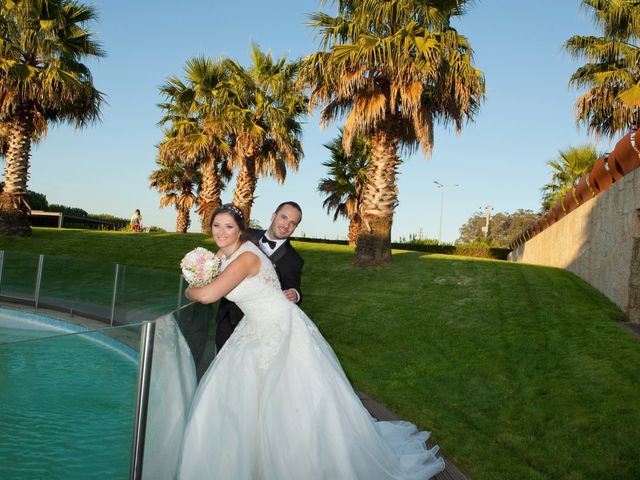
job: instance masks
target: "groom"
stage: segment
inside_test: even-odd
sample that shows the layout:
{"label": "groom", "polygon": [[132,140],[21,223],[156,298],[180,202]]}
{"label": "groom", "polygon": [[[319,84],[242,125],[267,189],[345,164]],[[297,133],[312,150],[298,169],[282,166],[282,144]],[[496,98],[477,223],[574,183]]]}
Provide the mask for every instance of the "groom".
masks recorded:
{"label": "groom", "polygon": [[[249,240],[257,244],[262,251],[266,254],[274,265],[280,281],[283,292],[287,299],[297,304],[301,303],[302,297],[300,288],[303,260],[290,243],[288,239],[294,232],[301,220],[302,216],[301,208],[296,202],[288,201],[279,205],[271,217],[271,223],[267,231],[254,229],[248,231]],[[218,352],[231,335],[243,316],[242,311],[232,302],[223,297],[219,303],[216,319],[217,324],[216,333],[216,345]]]}

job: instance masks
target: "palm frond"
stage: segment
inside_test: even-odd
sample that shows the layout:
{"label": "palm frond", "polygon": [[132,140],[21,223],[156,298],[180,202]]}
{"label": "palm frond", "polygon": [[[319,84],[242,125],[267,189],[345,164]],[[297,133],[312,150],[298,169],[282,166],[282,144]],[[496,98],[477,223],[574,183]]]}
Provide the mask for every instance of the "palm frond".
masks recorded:
{"label": "palm frond", "polygon": [[601,30],[603,36],[573,36],[566,41],[565,48],[574,58],[583,59],[587,62],[577,69],[570,78],[569,83],[577,88],[588,90],[576,101],[576,120],[597,136],[605,135],[611,137],[619,133],[638,126],[640,98],[640,49],[637,44],[640,39],[640,3],[634,1],[582,0],[582,6],[592,17],[596,26]]}

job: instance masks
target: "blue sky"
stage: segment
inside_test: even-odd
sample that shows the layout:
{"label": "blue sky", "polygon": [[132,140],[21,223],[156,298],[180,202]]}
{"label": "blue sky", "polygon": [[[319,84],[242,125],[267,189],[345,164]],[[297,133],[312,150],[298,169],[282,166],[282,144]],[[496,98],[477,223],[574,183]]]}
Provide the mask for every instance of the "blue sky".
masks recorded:
{"label": "blue sky", "polygon": [[[148,176],[155,167],[156,145],[161,139],[158,86],[170,75],[180,75],[187,59],[200,54],[212,57],[229,56],[247,65],[252,40],[277,56],[287,54],[292,59],[315,51],[318,46],[314,32],[305,25],[308,13],[319,10],[318,0],[230,1],[105,0],[92,2],[99,12],[99,20],[92,27],[108,56],[90,65],[97,88],[107,95],[102,121],[79,132],[63,125],[51,128],[47,140],[33,148],[29,188],[45,194],[49,202],[81,207],[90,212],[128,217],[139,207],[146,225],[158,225],[172,232],[175,227],[175,211],[171,208],[159,209],[159,195],[148,187]],[[539,210],[541,188],[551,176],[545,162],[557,157],[559,149],[596,141],[574,122],[574,103],[580,92],[568,88],[568,79],[579,65],[561,47],[572,34],[594,34],[591,20],[581,8],[579,0],[541,0],[534,2],[503,0],[483,0],[476,3],[455,26],[468,37],[475,52],[475,65],[486,74],[487,98],[475,122],[466,126],[460,135],[442,128],[436,129],[433,155],[425,160],[420,153],[404,159],[398,179],[399,200],[392,231],[393,240],[421,232],[424,237],[438,238],[442,195],[434,182],[460,185],[444,189],[442,241],[454,241],[459,235],[459,229],[473,213],[491,204],[495,212],[512,212],[520,208]],[[320,178],[327,174],[322,164],[328,157],[323,145],[335,137],[338,125],[320,131],[316,116],[307,118],[303,138],[305,156],[297,173],[290,173],[283,186],[269,179],[260,180],[252,216],[266,226],[275,205],[284,200],[296,200],[303,206],[304,218],[296,234],[316,237],[347,238],[347,221],[334,222],[322,207],[322,197],[315,191]],[[231,201],[233,182],[223,194],[223,201]],[[192,231],[199,231],[198,215],[192,214]],[[613,148],[607,141],[597,145],[602,151]]]}

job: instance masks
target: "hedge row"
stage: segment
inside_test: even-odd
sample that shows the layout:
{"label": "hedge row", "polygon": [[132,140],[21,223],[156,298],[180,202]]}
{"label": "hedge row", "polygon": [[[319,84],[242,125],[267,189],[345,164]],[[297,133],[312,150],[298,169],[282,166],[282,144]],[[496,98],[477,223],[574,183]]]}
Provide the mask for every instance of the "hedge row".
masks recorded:
{"label": "hedge row", "polygon": [[[445,254],[502,260],[506,260],[511,249],[501,248],[493,248],[469,245],[431,245],[391,242],[391,248],[402,250],[417,251],[429,253]],[[334,240],[303,237],[292,237],[294,241],[331,244],[346,245],[349,243],[345,240]]]}

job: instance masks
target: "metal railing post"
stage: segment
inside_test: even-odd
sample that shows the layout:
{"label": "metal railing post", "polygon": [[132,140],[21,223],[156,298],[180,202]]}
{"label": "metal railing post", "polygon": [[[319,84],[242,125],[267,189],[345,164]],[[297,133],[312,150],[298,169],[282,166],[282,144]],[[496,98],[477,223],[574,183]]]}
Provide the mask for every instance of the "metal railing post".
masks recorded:
{"label": "metal railing post", "polygon": [[2,281],[4,262],[4,250],[0,250],[0,291],[1,293],[2,285]]}
{"label": "metal railing post", "polygon": [[116,264],[114,283],[111,307],[110,320],[110,324],[112,327],[114,323],[115,313],[115,309],[117,293],[118,280],[119,276],[120,265]]}
{"label": "metal railing post", "polygon": [[152,363],[154,342],[155,322],[146,321],[144,324],[140,347],[140,362],[139,369],[137,398],[135,416],[134,432],[132,446],[132,454],[130,476],[130,480],[140,480],[142,476],[144,449],[148,408],[149,401]]}
{"label": "metal railing post", "polygon": [[35,304],[35,308],[38,308],[39,299],[42,276],[43,265],[44,259],[44,255],[40,253],[39,258],[38,267],[36,280],[35,293],[35,299],[34,297]]}

